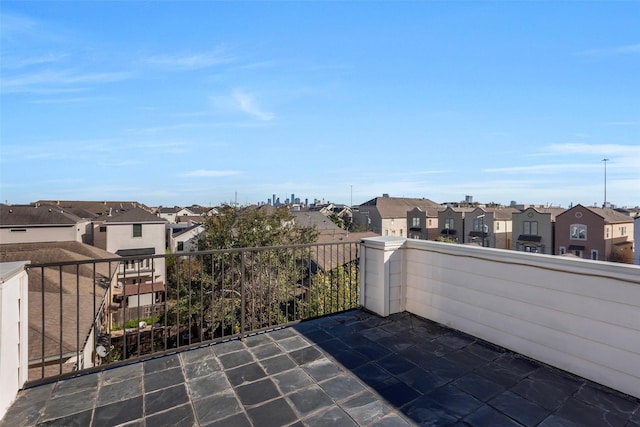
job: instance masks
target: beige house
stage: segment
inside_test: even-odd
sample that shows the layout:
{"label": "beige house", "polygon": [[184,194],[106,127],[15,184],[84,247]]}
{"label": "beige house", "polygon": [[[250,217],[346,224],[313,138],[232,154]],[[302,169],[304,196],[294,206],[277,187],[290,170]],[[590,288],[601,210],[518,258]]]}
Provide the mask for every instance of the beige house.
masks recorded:
{"label": "beige house", "polygon": [[427,239],[435,238],[438,225],[437,222],[437,211],[443,207],[439,204],[428,199],[420,198],[404,198],[390,197],[386,194],[381,197],[377,197],[358,206],[353,212],[353,218],[354,224],[364,226],[369,230],[383,236],[389,236],[408,237],[407,213],[417,207],[421,209],[426,215],[426,230]]}
{"label": "beige house", "polygon": [[512,228],[513,230],[512,249],[518,251],[547,254],[554,254],[554,233],[556,216],[565,211],[561,208],[542,208],[528,207],[522,211],[512,213]]}

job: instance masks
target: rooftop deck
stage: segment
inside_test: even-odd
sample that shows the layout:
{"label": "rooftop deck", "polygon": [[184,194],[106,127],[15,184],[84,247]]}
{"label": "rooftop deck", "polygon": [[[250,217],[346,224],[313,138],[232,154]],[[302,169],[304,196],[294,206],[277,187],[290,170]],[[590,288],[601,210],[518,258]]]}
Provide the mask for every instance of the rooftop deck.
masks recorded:
{"label": "rooftop deck", "polygon": [[23,390],[0,424],[7,427],[45,425],[88,426],[120,425],[161,426],[219,425],[230,426],[404,426],[408,425],[445,426],[640,426],[640,400],[532,360],[462,333],[407,313],[400,313],[383,318],[360,309],[346,312],[247,337],[245,341],[231,340]]}

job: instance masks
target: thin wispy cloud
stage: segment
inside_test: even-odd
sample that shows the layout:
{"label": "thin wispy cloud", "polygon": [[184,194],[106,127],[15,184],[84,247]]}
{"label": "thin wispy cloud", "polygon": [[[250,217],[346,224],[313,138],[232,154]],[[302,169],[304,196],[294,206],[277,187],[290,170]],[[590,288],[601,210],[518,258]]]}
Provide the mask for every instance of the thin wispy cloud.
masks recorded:
{"label": "thin wispy cloud", "polygon": [[0,84],[1,92],[10,93],[28,92],[37,93],[41,90],[46,90],[50,93],[54,93],[58,90],[63,91],[68,91],[70,86],[93,84],[101,84],[112,83],[122,81],[130,78],[133,74],[126,72],[81,72],[70,70],[61,70],[59,71],[49,70],[26,74],[15,77],[4,77]]}
{"label": "thin wispy cloud", "polygon": [[68,56],[66,53],[47,53],[34,56],[18,57],[9,55],[2,55],[1,60],[3,69],[17,69],[54,63],[61,61]]}
{"label": "thin wispy cloud", "polygon": [[201,69],[234,62],[237,58],[232,54],[228,53],[225,48],[219,48],[209,52],[181,55],[158,55],[147,57],[144,62],[151,65],[166,68],[182,70],[192,70]]}
{"label": "thin wispy cloud", "polygon": [[202,178],[219,177],[223,177],[237,175],[241,173],[240,171],[226,170],[205,170],[199,169],[201,170],[197,170],[186,172],[180,175],[183,177],[195,177]]}
{"label": "thin wispy cloud", "polygon": [[604,156],[619,154],[626,156],[636,156],[640,155],[640,145],[604,144],[567,143],[565,144],[553,144],[547,147],[548,150],[554,153],[576,154],[606,155]]}
{"label": "thin wispy cloud", "polygon": [[496,168],[486,168],[482,170],[482,172],[489,173],[535,173],[542,174],[562,172],[572,171],[589,170],[600,166],[592,163],[574,164],[564,163],[566,164],[545,164],[539,165],[519,166]]}
{"label": "thin wispy cloud", "polygon": [[267,112],[263,110],[258,106],[256,101],[252,95],[245,92],[241,90],[235,90],[232,95],[233,99],[240,110],[260,120],[264,121],[268,121],[272,120],[275,116],[273,113]]}
{"label": "thin wispy cloud", "polygon": [[577,53],[577,55],[584,56],[602,56],[621,55],[636,54],[640,54],[640,43],[636,44],[633,44],[621,46],[604,48],[591,49],[582,51]]}

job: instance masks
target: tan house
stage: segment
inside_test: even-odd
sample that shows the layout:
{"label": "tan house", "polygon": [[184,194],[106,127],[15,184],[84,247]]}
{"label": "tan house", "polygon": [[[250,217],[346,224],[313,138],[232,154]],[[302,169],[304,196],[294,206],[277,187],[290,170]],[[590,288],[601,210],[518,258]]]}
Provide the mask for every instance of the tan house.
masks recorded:
{"label": "tan house", "polygon": [[512,250],[534,253],[554,254],[554,235],[556,216],[565,211],[563,208],[543,208],[529,207],[519,212],[512,213]]}
{"label": "tan house", "polygon": [[494,208],[478,207],[464,216],[464,223],[465,243],[477,244],[481,246],[504,249],[511,249],[512,229],[512,214],[519,210],[509,207],[498,207]]}
{"label": "tan house", "polygon": [[381,197],[377,197],[358,206],[353,212],[353,218],[354,224],[364,226],[369,230],[383,236],[393,236],[404,237],[408,236],[407,218],[407,213],[417,207],[426,213],[426,228],[432,230],[427,232],[427,239],[434,239],[437,231],[437,211],[443,207],[436,202],[423,198],[404,198],[390,197],[386,194]]}
{"label": "tan house", "polygon": [[629,216],[608,208],[586,207],[579,204],[556,216],[556,227],[555,246],[556,254],[562,255],[568,253],[581,258],[605,261],[613,261],[629,263],[633,263],[633,248],[634,220]]}

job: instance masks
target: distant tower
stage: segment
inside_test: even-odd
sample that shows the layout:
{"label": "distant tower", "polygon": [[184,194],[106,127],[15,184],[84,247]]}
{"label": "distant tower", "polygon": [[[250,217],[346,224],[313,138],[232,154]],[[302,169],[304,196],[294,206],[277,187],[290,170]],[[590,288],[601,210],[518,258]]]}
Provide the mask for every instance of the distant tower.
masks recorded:
{"label": "distant tower", "polygon": [[465,198],[465,202],[471,204],[473,203],[473,196],[471,195],[466,195]]}
{"label": "distant tower", "polygon": [[268,205],[272,205],[272,200],[270,197],[267,202]]}
{"label": "distant tower", "polygon": [[294,203],[295,201],[295,194],[293,193],[291,193],[291,197],[290,199],[291,203]]}
{"label": "distant tower", "polygon": [[308,198],[305,198],[305,204],[304,202],[305,207],[309,207],[307,206],[309,205]]}

